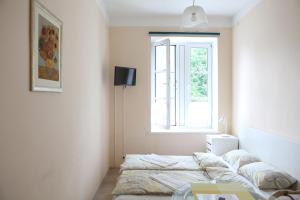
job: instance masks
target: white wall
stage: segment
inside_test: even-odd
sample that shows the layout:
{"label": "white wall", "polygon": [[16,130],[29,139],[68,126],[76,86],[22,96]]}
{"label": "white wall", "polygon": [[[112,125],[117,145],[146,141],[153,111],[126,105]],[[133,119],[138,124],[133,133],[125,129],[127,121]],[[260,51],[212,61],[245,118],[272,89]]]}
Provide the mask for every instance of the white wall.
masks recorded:
{"label": "white wall", "polygon": [[300,125],[299,121],[300,105],[300,81],[299,77],[300,71],[300,0],[264,0],[234,27],[233,42],[233,60],[234,64],[233,71],[233,122],[234,132],[237,133],[243,128],[250,127],[259,129],[276,134],[279,134],[292,139],[300,141]]}
{"label": "white wall", "polygon": [[[110,31],[111,59],[111,65],[112,69],[115,65],[126,66],[132,66],[137,68],[137,85],[133,87],[128,87],[124,90],[125,94],[125,115],[123,119],[123,98],[122,88],[116,87],[116,116],[115,127],[116,145],[111,154],[111,161],[113,164],[115,156],[117,166],[122,162],[123,148],[123,120],[124,118],[125,146],[125,153],[146,153],[169,154],[185,154],[190,155],[195,151],[204,151],[206,147],[205,133],[167,134],[149,134],[150,126],[150,87],[151,45],[150,38],[148,34],[149,31],[181,31],[175,28],[145,27],[112,27]],[[219,39],[219,116],[226,116],[230,125],[231,121],[231,61],[232,51],[231,47],[232,43],[231,39],[232,33],[231,28],[225,28],[223,29],[213,29],[209,31],[220,31],[221,35]]]}
{"label": "white wall", "polygon": [[29,92],[30,74],[30,25],[29,0],[0,0],[0,96],[0,200],[88,200],[92,199],[101,180],[109,167],[109,144],[111,100],[110,96],[112,84],[109,72],[109,30],[94,0],[71,1],[67,0],[40,0],[47,8],[63,21],[63,73],[64,93]]}

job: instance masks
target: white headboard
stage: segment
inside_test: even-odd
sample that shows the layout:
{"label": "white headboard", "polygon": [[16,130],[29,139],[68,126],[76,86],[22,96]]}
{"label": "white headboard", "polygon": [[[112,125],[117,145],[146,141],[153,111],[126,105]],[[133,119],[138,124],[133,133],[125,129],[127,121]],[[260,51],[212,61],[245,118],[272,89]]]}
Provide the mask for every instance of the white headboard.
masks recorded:
{"label": "white headboard", "polygon": [[292,141],[281,136],[276,135],[268,133],[255,129],[248,128],[243,130],[238,134],[239,140],[240,149],[244,149],[260,158],[261,160],[266,162],[272,164],[278,168],[287,172],[300,181],[300,141]]}

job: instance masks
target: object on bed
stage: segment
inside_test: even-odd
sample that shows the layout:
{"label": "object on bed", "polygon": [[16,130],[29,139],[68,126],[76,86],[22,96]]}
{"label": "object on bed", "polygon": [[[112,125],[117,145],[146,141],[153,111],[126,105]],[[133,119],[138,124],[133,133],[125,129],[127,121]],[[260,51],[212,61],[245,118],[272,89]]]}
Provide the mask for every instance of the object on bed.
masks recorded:
{"label": "object on bed", "polygon": [[179,181],[187,183],[202,182],[206,182],[206,183],[210,181],[203,171],[168,171],[146,170],[126,170],[122,172],[122,173],[113,192],[113,195],[173,195],[174,190],[162,184],[157,181],[153,180],[153,176],[159,174],[163,174],[175,178]]}
{"label": "object on bed", "polygon": [[263,162],[256,162],[249,164],[245,165],[239,169],[239,174],[240,174],[245,177],[258,187],[258,188],[263,189],[285,189],[290,187],[297,182],[297,180],[285,172],[281,171],[282,170],[277,169],[271,165]]}
{"label": "object on bed", "polygon": [[198,200],[238,200],[240,199],[236,196],[238,195],[232,194],[197,194],[195,199]]}
{"label": "object on bed", "polygon": [[208,167],[221,167],[228,168],[228,165],[222,158],[211,153],[207,153],[195,152],[194,155],[195,159],[198,163],[201,169],[204,169]]}
{"label": "object on bed", "polygon": [[192,193],[196,196],[199,194],[229,194],[234,195],[236,196],[238,200],[253,200],[258,199],[257,197],[253,197],[252,195],[247,189],[240,185],[235,183],[226,183],[214,184],[196,183],[197,184],[192,184]]}
{"label": "object on bed", "polygon": [[232,168],[237,171],[238,169],[244,165],[249,164],[254,162],[258,162],[260,161],[258,158],[244,150],[240,149],[238,150],[234,150],[227,153],[222,156],[222,157],[225,161],[229,163]]}
{"label": "object on bed", "polygon": [[[147,195],[119,195],[121,196],[116,196],[116,197],[112,199],[115,200],[176,200],[178,199],[174,199],[170,196],[163,196]],[[182,198],[181,198],[177,200],[182,200]],[[194,200],[193,198],[192,200]]]}
{"label": "object on bed", "polygon": [[[228,194],[235,195],[240,197],[239,200],[245,200],[249,199],[246,197],[257,200],[265,200],[267,199],[257,193],[253,190],[250,190],[250,191],[243,187],[237,184],[227,183],[216,184],[204,183],[195,183],[190,186],[192,187],[188,189],[188,190],[181,194],[177,194],[177,193],[173,194],[172,199],[173,200],[193,200],[197,199],[198,194],[223,194],[221,195]],[[217,200],[213,198],[211,199],[208,200]]]}
{"label": "object on bed", "polygon": [[274,192],[269,198],[269,200],[299,200],[300,198],[300,190],[296,191],[288,190],[281,190]]}
{"label": "object on bed", "polygon": [[199,170],[200,168],[196,161],[195,161],[193,156],[160,156],[160,159],[165,159],[169,161],[170,160],[176,162],[176,164],[164,166],[161,166],[144,160],[145,156],[151,156],[148,154],[149,155],[135,154],[129,154],[127,155],[126,155],[124,163],[121,166],[121,171],[126,170],[188,170]]}

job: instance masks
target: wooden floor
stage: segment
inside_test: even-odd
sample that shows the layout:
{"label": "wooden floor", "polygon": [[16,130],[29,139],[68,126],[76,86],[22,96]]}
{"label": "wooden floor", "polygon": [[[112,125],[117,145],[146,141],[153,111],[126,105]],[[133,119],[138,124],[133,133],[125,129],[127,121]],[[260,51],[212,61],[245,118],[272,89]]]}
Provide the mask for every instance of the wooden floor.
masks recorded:
{"label": "wooden floor", "polygon": [[114,189],[116,183],[119,175],[119,170],[121,169],[110,169],[107,174],[103,180],[103,181],[98,190],[94,198],[94,200],[112,200],[112,194],[111,194],[113,189]]}

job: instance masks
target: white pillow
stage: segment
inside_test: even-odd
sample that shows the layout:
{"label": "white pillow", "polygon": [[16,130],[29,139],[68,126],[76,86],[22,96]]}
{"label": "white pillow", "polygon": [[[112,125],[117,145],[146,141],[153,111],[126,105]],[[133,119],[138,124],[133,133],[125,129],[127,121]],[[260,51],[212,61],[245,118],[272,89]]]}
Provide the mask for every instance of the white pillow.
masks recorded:
{"label": "white pillow", "polygon": [[237,171],[238,169],[244,165],[255,162],[259,162],[260,160],[256,157],[247,152],[247,151],[239,149],[240,150],[234,150],[227,153],[222,156],[222,157],[225,161],[229,163],[229,164],[233,169]]}
{"label": "white pillow", "polygon": [[239,174],[240,174],[245,177],[254,184],[260,189],[285,189],[291,187],[295,182],[296,184],[297,180],[288,174],[284,172],[277,169],[271,165],[263,162],[257,162],[245,165],[239,169]]}
{"label": "white pillow", "polygon": [[204,169],[208,167],[219,167],[228,168],[228,164],[220,157],[215,155],[216,154],[208,153],[195,152],[194,155],[194,157],[196,161],[200,166],[203,170]]}

